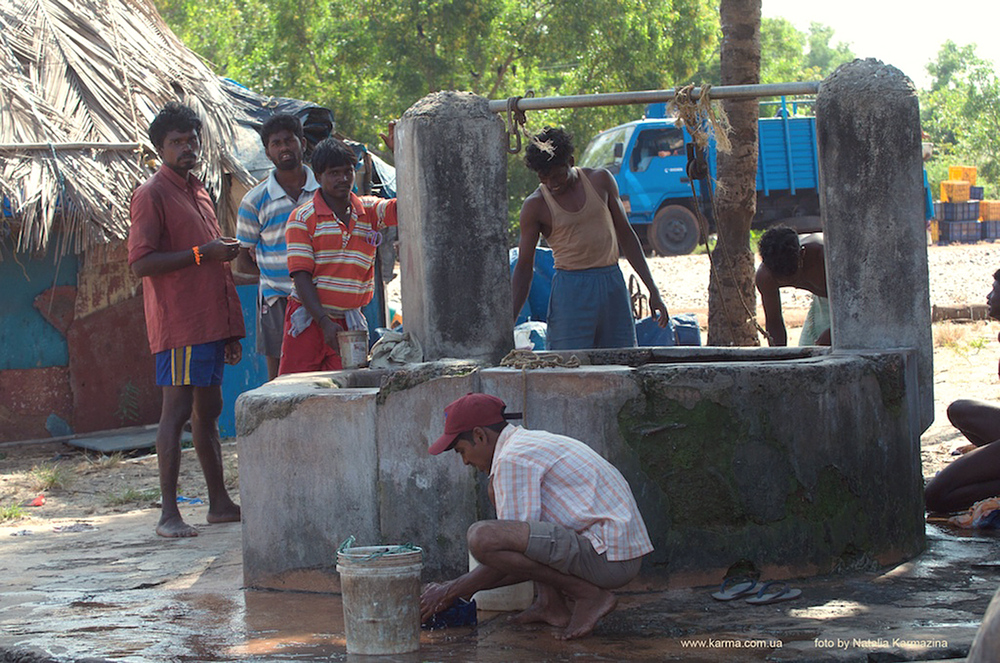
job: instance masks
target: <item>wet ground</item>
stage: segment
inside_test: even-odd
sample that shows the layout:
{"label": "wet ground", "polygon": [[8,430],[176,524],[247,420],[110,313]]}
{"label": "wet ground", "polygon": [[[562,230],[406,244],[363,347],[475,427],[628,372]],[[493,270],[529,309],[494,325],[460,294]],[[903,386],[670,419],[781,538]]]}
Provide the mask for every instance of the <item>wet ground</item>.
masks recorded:
{"label": "wet ground", "polygon": [[[481,613],[478,626],[422,633],[419,653],[389,657],[347,655],[340,595],[242,590],[240,524],[202,525],[199,538],[167,541],[152,535],[157,511],[147,510],[89,519],[84,526],[55,532],[51,525],[19,530],[15,527],[0,527],[0,661],[35,663],[42,661],[191,662],[244,661],[248,663],[290,661],[497,661],[883,661],[960,659],[966,655],[994,590],[1000,585],[1000,534],[964,533],[928,524],[928,549],[922,556],[894,568],[856,571],[791,581],[803,594],[796,600],[769,606],[751,606],[740,600],[722,604],[709,597],[714,587],[663,590],[639,581],[620,593],[619,609],[601,621],[591,638],[566,643],[554,640],[552,629],[511,625],[506,613]],[[187,522],[204,522],[204,506],[185,509]]]}

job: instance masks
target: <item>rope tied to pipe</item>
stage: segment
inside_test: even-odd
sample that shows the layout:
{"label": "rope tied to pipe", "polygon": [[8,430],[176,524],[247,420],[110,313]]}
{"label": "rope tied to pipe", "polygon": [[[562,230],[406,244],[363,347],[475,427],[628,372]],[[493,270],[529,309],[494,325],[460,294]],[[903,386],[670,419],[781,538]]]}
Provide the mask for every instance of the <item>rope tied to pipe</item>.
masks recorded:
{"label": "rope tied to pipe", "polygon": [[531,137],[526,128],[526,118],[525,111],[518,108],[519,101],[524,98],[534,97],[534,90],[527,90],[524,96],[515,96],[507,98],[507,151],[511,154],[516,154],[520,152],[522,144],[521,139],[521,134],[530,139]]}
{"label": "rope tied to pipe", "polygon": [[686,127],[699,148],[706,149],[713,137],[719,152],[728,153],[732,150],[729,135],[731,128],[728,117],[723,107],[710,99],[711,84],[704,84],[697,99],[693,98],[694,83],[678,88],[673,99],[668,102],[667,109],[668,116],[672,111],[677,116],[676,125]]}
{"label": "rope tied to pipe", "polygon": [[[698,149],[705,150],[713,138],[716,143],[716,149],[723,153],[730,153],[732,148],[729,135],[732,130],[728,117],[721,105],[715,104],[710,100],[711,85],[703,85],[698,100],[693,99],[694,84],[690,84],[677,90],[674,99],[667,104],[668,114],[672,110],[677,116],[676,125],[686,127]],[[718,281],[721,277],[713,250],[708,247],[708,223],[698,202],[699,197],[695,185],[695,177],[689,177],[694,207],[704,245],[711,264],[711,273],[716,281],[716,286],[721,294],[722,288]],[[736,292],[748,319],[753,321],[754,327],[770,341],[770,336],[757,320],[755,312],[747,302],[740,289],[736,287]],[[724,317],[735,325],[735,320],[731,317],[724,297],[719,297]],[[723,242],[722,249],[730,268],[734,264],[728,248]],[[723,183],[714,179],[711,184],[717,192],[725,191]],[[734,283],[739,281],[734,273],[729,276]],[[715,199],[713,195],[712,202],[714,208]]]}

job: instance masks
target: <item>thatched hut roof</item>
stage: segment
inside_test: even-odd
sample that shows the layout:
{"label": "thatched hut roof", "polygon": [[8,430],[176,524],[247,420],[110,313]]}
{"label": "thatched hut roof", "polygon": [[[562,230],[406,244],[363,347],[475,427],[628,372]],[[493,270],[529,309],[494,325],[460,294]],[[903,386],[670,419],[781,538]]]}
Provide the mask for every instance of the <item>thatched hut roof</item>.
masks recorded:
{"label": "thatched hut roof", "polygon": [[[126,237],[129,228],[128,207],[131,191],[150,174],[146,160],[154,154],[146,132],[154,116],[167,101],[179,100],[193,107],[203,119],[203,181],[217,199],[224,197],[229,174],[245,185],[253,180],[232,152],[236,110],[217,77],[170,31],[149,0],[3,0],[0,4],[0,195],[10,199],[14,222],[9,229],[16,251],[34,251],[47,247],[58,221],[63,253]],[[0,233],[5,221],[0,215]]]}

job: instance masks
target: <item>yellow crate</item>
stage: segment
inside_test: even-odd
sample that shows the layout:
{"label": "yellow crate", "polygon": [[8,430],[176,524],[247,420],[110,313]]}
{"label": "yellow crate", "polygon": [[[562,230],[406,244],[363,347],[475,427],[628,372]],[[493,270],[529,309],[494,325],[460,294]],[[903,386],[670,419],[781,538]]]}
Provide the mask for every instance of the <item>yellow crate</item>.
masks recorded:
{"label": "yellow crate", "polygon": [[1000,201],[996,200],[984,200],[980,202],[980,219],[983,221],[1000,221]]}
{"label": "yellow crate", "polygon": [[929,233],[931,242],[936,244],[939,241],[940,231],[939,223],[937,219],[932,219],[929,223]]}
{"label": "yellow crate", "polygon": [[940,189],[941,190],[940,199],[943,202],[965,202],[969,200],[970,192],[970,183],[966,181],[947,180],[941,182]]}
{"label": "yellow crate", "polygon": [[977,176],[977,168],[973,166],[949,166],[948,171],[948,176],[949,180],[960,181],[967,181],[972,186],[976,186]]}

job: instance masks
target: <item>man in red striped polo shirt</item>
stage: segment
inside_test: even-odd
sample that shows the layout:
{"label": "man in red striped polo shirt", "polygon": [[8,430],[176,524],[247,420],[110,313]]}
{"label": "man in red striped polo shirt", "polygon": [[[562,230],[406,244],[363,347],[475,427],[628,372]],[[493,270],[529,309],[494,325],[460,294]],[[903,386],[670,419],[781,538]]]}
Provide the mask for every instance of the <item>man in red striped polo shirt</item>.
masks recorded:
{"label": "man in red striped polo shirt", "polygon": [[617,601],[611,589],[622,587],[638,575],[642,557],[654,549],[628,483],[616,468],[585,444],[569,437],[509,425],[506,421],[520,416],[506,413],[503,400],[484,394],[468,394],[445,407],[445,432],[428,450],[435,455],[454,448],[464,462],[489,475],[489,492],[496,509],[497,520],[475,522],[467,533],[469,550],[481,565],[454,580],[426,585],[421,597],[421,618],[425,621],[460,598],[468,599],[477,591],[534,580],[538,594],[533,604],[515,619],[521,623],[542,622],[562,629],[557,637],[565,640],[588,636],[600,618],[614,610]]}
{"label": "man in red striped polo shirt", "polygon": [[340,140],[328,138],[318,144],[312,156],[312,167],[320,186],[310,200],[292,212],[286,224],[287,266],[294,283],[294,291],[288,302],[278,375],[311,371],[342,369],[337,340],[337,332],[349,329],[348,318],[364,320],[360,310],[372,300],[374,289],[374,263],[382,229],[396,225],[396,201],[369,196],[359,197],[352,192],[357,158],[353,150]]}

